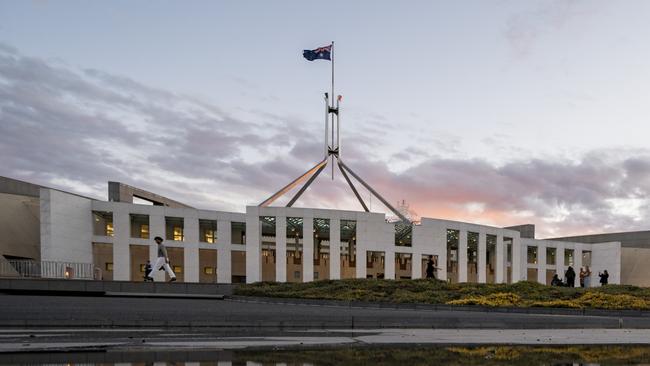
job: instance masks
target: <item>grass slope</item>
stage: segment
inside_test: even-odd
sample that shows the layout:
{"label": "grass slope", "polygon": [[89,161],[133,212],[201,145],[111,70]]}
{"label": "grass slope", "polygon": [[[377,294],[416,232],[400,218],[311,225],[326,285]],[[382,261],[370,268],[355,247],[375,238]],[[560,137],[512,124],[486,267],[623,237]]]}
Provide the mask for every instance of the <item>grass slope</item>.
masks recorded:
{"label": "grass slope", "polygon": [[478,305],[498,307],[551,307],[574,308],[623,309],[650,309],[650,289],[624,285],[612,285],[588,289],[545,286],[534,282],[523,281],[513,284],[480,284],[472,283],[450,284],[443,281],[429,280],[388,280],[366,279],[347,279],[317,281],[306,283],[287,283],[265,282],[243,285],[235,289],[235,295],[271,297],[359,301],[463,305]]}

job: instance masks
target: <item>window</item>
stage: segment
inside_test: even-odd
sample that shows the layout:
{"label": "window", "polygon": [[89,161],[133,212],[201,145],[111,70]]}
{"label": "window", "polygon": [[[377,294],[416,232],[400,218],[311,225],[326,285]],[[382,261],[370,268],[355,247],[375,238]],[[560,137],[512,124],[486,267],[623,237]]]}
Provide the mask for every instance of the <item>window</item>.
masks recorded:
{"label": "window", "polygon": [[217,220],[207,220],[199,219],[199,240],[202,242],[209,243],[211,244],[216,243],[217,237]]}
{"label": "window", "polygon": [[546,250],[546,264],[549,265],[556,265],[556,248],[547,247]]}
{"label": "window", "polygon": [[93,235],[102,236],[114,236],[113,219],[113,212],[93,211]]}
{"label": "window", "polygon": [[574,250],[572,249],[565,249],[564,254],[564,261],[565,265],[570,266],[574,266]]}
{"label": "window", "polygon": [[145,269],[146,265],[144,264],[140,264],[140,272],[143,273],[145,272]]}
{"label": "window", "polygon": [[583,251],[582,254],[582,265],[585,266],[591,266],[591,262],[592,252],[590,251]]}
{"label": "window", "polygon": [[300,271],[294,271],[294,279],[300,279]]}
{"label": "window", "polygon": [[527,249],[527,263],[530,264],[537,264],[537,247],[535,246],[528,246]]}
{"label": "window", "polygon": [[105,265],[105,270],[108,271],[113,271],[113,263],[111,262],[107,262]]}
{"label": "window", "polygon": [[318,280],[319,278],[319,272],[314,272],[314,280]]}
{"label": "window", "polygon": [[130,215],[131,237],[134,238],[149,239],[150,235],[149,228],[149,215],[132,214]]}
{"label": "window", "polygon": [[173,271],[178,274],[178,273],[182,273],[182,266],[173,266]]}
{"label": "window", "polygon": [[459,241],[460,231],[458,230],[447,229],[447,239],[446,243],[447,255],[447,277],[450,282],[454,283],[458,282],[458,263],[459,257],[458,253],[459,247]]}
{"label": "window", "polygon": [[246,223],[244,222],[231,222],[231,243],[234,244],[245,244],[246,238]]}
{"label": "window", "polygon": [[204,267],[204,274],[209,275],[213,275],[214,273],[214,268],[212,267]]}
{"label": "window", "polygon": [[184,241],[184,218],[169,217],[165,217],[166,225],[166,239],[169,240],[180,241]]}

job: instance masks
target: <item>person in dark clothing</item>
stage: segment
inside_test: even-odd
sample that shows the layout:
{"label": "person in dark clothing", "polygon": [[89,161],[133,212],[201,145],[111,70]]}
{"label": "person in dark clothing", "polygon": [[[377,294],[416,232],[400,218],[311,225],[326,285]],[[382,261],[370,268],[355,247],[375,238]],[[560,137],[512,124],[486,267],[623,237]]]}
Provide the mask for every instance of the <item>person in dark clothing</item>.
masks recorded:
{"label": "person in dark clothing", "polygon": [[566,282],[566,286],[569,287],[575,287],[575,280],[576,274],[574,270],[571,266],[569,266],[565,274]]}
{"label": "person in dark clothing", "polygon": [[145,282],[149,281],[153,281],[153,278],[150,277],[150,275],[152,271],[152,266],[149,260],[148,260],[144,268],[145,272],[144,279]]}
{"label": "person in dark clothing", "polygon": [[600,281],[601,285],[603,285],[603,286],[608,284],[608,280],[609,276],[607,269],[606,271],[605,269],[603,273],[599,273]]}
{"label": "person in dark clothing", "polygon": [[564,285],[562,281],[563,280],[560,280],[557,273],[553,276],[551,283],[551,286],[562,286]]}
{"label": "person in dark clothing", "polygon": [[426,278],[429,279],[434,279],[435,277],[434,273],[435,269],[433,258],[433,256],[431,255],[429,255],[427,263],[426,272]]}

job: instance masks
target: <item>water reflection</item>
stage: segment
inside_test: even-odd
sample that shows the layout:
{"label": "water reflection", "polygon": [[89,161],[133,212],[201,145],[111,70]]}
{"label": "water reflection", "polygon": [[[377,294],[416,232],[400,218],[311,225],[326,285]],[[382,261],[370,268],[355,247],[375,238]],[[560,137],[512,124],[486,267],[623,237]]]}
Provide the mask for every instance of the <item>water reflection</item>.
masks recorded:
{"label": "water reflection", "polygon": [[31,365],[171,365],[259,366],[354,365],[397,365],[401,366],[420,365],[516,365],[524,366],[539,365],[650,365],[650,347],[646,346],[533,346],[445,347],[414,347],[359,347],[327,349],[302,349],[239,351],[183,351],[153,352],[147,351],[119,352],[107,351],[87,353],[38,353],[0,354],[0,364]]}

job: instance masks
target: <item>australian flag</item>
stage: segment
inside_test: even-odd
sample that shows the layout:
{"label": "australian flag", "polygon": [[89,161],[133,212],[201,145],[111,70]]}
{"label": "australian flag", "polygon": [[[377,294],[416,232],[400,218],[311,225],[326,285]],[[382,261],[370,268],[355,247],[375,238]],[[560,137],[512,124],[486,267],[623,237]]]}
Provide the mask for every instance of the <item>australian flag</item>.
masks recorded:
{"label": "australian flag", "polygon": [[329,46],[320,47],[316,49],[312,50],[304,50],[303,53],[304,58],[310,61],[315,61],[313,60],[320,59],[331,60],[331,53],[332,45],[327,45]]}

